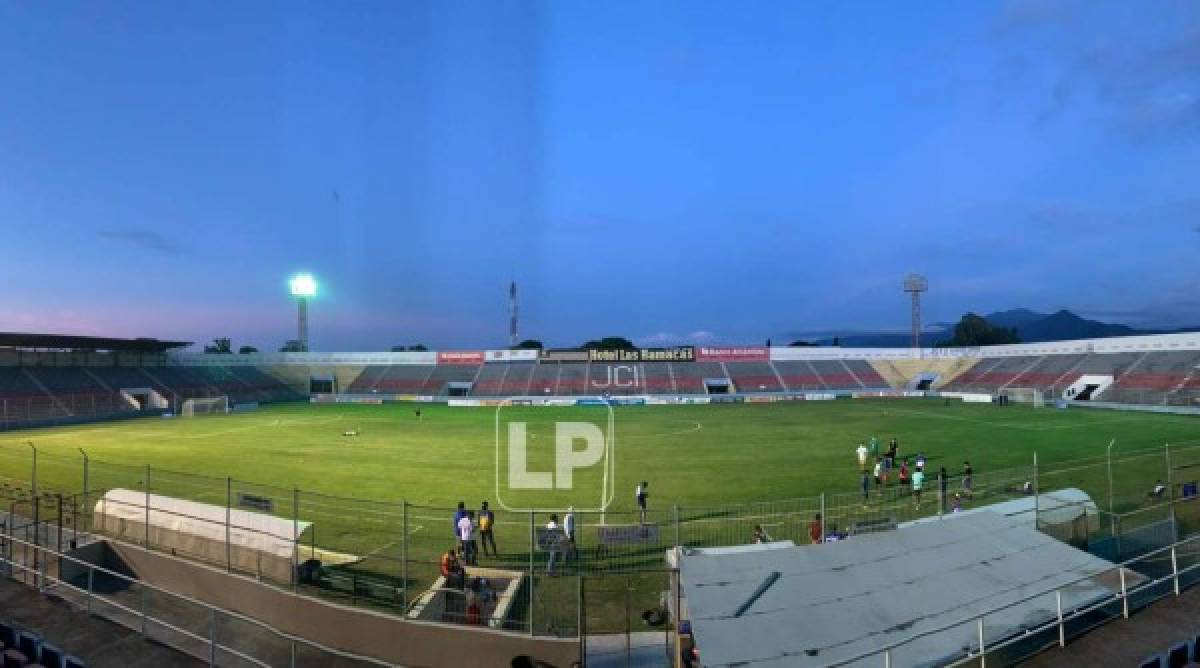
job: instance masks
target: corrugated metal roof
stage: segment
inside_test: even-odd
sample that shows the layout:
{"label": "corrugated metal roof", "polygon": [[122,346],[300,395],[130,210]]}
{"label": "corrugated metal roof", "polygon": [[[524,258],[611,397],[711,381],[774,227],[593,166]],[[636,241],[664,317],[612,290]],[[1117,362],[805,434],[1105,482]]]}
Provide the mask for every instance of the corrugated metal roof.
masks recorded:
{"label": "corrugated metal roof", "polygon": [[[1112,564],[1040,533],[1023,522],[992,513],[981,513],[948,521],[917,525],[901,530],[865,535],[830,544],[723,554],[685,554],[681,559],[681,576],[700,657],[705,666],[740,664],[759,666],[819,666],[846,659],[960,620],[964,623],[904,645],[893,653],[893,665],[938,664],[979,646],[974,617],[995,607],[1113,568]],[[1055,616],[1055,596],[1051,593],[986,616],[985,637],[990,644]],[[1096,578],[1063,590],[1063,603],[1067,610],[1113,593]],[[780,576],[755,598],[755,593],[775,572]],[[881,655],[860,662],[872,666],[882,665]],[[739,617],[734,614],[749,601],[753,601]]]}

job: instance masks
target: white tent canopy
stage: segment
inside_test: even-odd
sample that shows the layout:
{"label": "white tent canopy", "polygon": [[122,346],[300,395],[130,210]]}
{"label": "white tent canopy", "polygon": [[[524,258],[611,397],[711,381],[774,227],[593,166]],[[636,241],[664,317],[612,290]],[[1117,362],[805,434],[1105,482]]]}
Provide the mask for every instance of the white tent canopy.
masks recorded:
{"label": "white tent canopy", "polygon": [[144,543],[148,537],[151,546],[222,564],[228,560],[234,568],[290,581],[298,538],[312,524],[249,511],[126,489],[111,489],[97,502],[94,511],[96,529],[121,539]]}

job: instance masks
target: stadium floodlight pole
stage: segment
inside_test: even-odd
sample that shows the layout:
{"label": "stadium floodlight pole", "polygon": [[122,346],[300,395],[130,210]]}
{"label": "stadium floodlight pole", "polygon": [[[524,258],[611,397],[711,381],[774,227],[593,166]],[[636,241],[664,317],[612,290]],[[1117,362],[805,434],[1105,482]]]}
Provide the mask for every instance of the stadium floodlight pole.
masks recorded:
{"label": "stadium floodlight pole", "polygon": [[297,318],[298,330],[297,340],[302,352],[308,352],[309,348],[308,321],[308,299],[317,295],[317,283],[314,277],[308,273],[300,273],[292,277],[289,282],[291,295],[296,298],[298,310]]}
{"label": "stadium floodlight pole", "polygon": [[911,333],[912,339],[911,344],[913,349],[920,357],[920,335],[921,329],[920,294],[928,290],[928,281],[925,276],[911,272],[903,281],[903,290],[911,295],[911,314],[912,320],[911,325],[912,329]]}

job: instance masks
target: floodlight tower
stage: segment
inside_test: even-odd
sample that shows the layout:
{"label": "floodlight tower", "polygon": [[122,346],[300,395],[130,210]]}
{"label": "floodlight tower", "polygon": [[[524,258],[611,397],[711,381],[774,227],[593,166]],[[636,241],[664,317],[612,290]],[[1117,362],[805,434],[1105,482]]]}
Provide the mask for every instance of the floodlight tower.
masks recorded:
{"label": "floodlight tower", "polygon": [[291,295],[297,299],[298,313],[298,335],[297,340],[302,351],[307,352],[309,348],[308,323],[308,299],[315,296],[317,292],[317,284],[313,276],[307,273],[301,273],[292,277],[289,282]]}
{"label": "floodlight tower", "polygon": [[923,275],[911,273],[904,279],[903,286],[904,291],[911,294],[912,344],[913,349],[920,349],[921,316],[920,311],[920,294],[928,290],[928,281]]}

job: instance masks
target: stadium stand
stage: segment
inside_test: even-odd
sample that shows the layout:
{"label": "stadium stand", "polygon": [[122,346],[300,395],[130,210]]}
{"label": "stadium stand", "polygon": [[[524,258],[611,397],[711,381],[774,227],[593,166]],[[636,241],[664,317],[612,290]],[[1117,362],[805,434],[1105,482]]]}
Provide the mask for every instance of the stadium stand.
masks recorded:
{"label": "stadium stand", "polygon": [[429,376],[423,383],[418,394],[437,396],[445,396],[449,394],[447,387],[449,383],[473,383],[482,370],[481,365],[437,365]]}
{"label": "stadium stand", "polygon": [[779,392],[784,390],[779,376],[769,362],[727,362],[724,367],[738,392]]}
{"label": "stadium stand", "polygon": [[889,383],[880,375],[870,363],[864,360],[843,360],[843,364],[847,367],[848,371],[854,375],[859,381],[863,385],[867,388],[874,389],[887,389],[891,387]]}
{"label": "stadium stand", "polygon": [[581,395],[588,394],[588,363],[560,363],[560,373],[554,394],[563,395]]}
{"label": "stadium stand", "polygon": [[681,393],[706,394],[707,390],[704,383],[705,379],[728,378],[728,373],[722,363],[713,362],[673,363],[671,365],[675,378],[676,384]]}
{"label": "stadium stand", "polygon": [[509,364],[494,363],[485,364],[479,369],[471,390],[471,396],[489,397],[502,396],[505,379],[509,369]]}
{"label": "stadium stand", "polygon": [[559,380],[561,369],[560,363],[556,361],[543,361],[536,364],[529,385],[529,395],[553,395]]}
{"label": "stadium stand", "polygon": [[643,382],[647,392],[655,394],[672,394],[677,392],[670,363],[652,363],[643,365]]}
{"label": "stadium stand", "polygon": [[360,377],[367,375],[368,371],[374,371],[378,370],[371,380],[370,391],[406,394],[415,394],[419,392],[434,370],[433,365],[390,365],[381,367],[368,367]]}
{"label": "stadium stand", "polygon": [[528,395],[533,374],[536,367],[536,362],[523,362],[512,362],[505,364],[508,368],[500,387],[500,393],[504,396],[515,396]]}
{"label": "stadium stand", "polygon": [[819,375],[808,361],[801,360],[793,361],[780,361],[772,363],[778,371],[789,391],[821,391],[830,389],[822,381]]}
{"label": "stadium stand", "polygon": [[642,364],[591,362],[587,368],[587,385],[589,394],[633,395],[645,393],[643,380]]}

